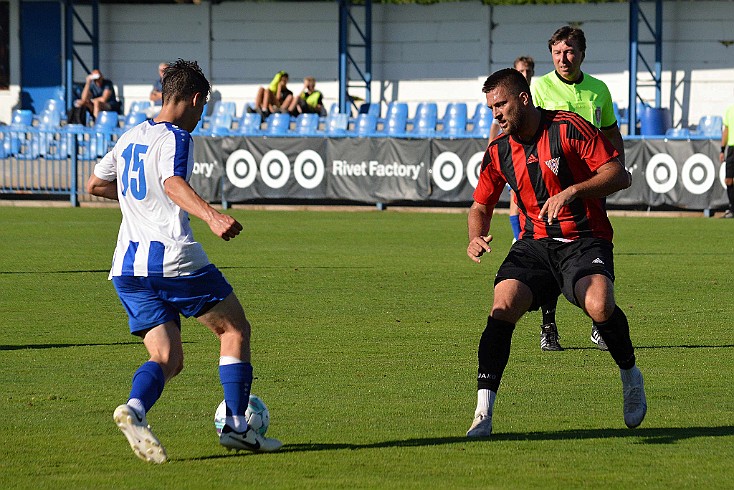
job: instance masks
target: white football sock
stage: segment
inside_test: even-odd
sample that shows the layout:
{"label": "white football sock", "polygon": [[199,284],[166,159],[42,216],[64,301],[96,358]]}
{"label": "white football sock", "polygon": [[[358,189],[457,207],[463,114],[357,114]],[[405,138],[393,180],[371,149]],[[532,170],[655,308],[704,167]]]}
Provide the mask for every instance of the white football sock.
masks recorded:
{"label": "white football sock", "polygon": [[137,398],[132,399],[128,400],[127,405],[133,409],[141,418],[145,418],[146,412],[143,404],[141,400]]}
{"label": "white football sock", "polygon": [[481,413],[492,414],[496,395],[496,392],[492,391],[488,389],[479,389],[477,393],[477,407],[475,411],[475,416]]}
{"label": "white football sock", "polygon": [[219,362],[219,366],[228,365],[242,363],[240,359],[233,356],[221,356]]}

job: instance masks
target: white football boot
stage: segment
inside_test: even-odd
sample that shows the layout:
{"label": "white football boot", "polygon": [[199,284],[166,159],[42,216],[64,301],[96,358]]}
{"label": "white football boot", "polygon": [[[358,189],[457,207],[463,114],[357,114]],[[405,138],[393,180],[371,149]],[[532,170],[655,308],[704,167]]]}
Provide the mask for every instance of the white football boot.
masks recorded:
{"label": "white football boot", "polygon": [[113,419],[117,426],[126,437],[134,453],[141,459],[145,461],[159,464],[167,462],[167,455],[165,449],[152,431],[148,424],[145,415],[141,418],[128,404],[123,404],[116,408],[113,415]]}
{"label": "white football boot", "polygon": [[220,436],[220,444],[228,449],[241,450],[246,450],[258,452],[271,452],[276,451],[281,448],[282,444],[280,440],[272,438],[268,438],[259,434],[248,425],[244,432],[237,432],[225,423]]}
{"label": "white football boot", "polygon": [[477,413],[470,428],[465,435],[468,437],[473,438],[490,437],[492,430],[492,415],[485,413]]}
{"label": "white football boot", "polygon": [[646,414],[647,406],[642,374],[638,368],[635,366],[628,370],[620,370],[623,387],[623,393],[624,401],[623,405],[624,421],[628,428],[635,428],[641,424]]}

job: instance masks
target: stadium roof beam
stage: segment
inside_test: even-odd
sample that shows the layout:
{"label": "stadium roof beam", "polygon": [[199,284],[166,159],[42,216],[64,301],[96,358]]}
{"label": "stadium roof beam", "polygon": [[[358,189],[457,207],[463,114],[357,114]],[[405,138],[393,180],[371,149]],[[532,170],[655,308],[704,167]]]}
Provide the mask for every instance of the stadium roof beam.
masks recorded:
{"label": "stadium roof beam", "polygon": [[[645,2],[641,0],[629,0],[629,84],[628,109],[629,127],[628,134],[637,135],[637,101],[642,99],[638,93],[638,87],[642,85],[639,81],[640,61],[644,66],[652,80],[645,85],[655,87],[655,107],[661,108],[662,53],[662,0],[654,0]],[[650,21],[641,4],[654,2],[655,11],[654,26]],[[652,65],[648,62],[650,51],[649,46],[654,46],[654,61]],[[641,21],[646,29],[645,40],[640,39],[640,27]]]}
{"label": "stadium roof beam", "polygon": [[[353,4],[351,0],[339,0],[339,112],[347,114],[351,113],[351,106],[358,97],[349,93],[349,88],[359,88],[364,90],[364,99],[366,103],[371,103],[372,59],[372,0],[364,0],[357,4]],[[360,16],[356,9],[363,9]],[[363,50],[360,54],[359,50]]]}

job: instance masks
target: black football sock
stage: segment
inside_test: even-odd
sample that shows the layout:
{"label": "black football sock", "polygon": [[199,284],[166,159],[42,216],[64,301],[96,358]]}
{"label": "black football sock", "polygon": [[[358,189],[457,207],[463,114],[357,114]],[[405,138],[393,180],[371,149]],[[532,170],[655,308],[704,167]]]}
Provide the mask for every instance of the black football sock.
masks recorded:
{"label": "black football sock", "polygon": [[492,391],[497,392],[503,372],[507,364],[510,355],[511,341],[512,336],[515,325],[511,323],[495,319],[490,316],[488,319],[487,325],[481,337],[478,352],[478,359],[479,363],[477,381],[478,389],[488,389]]}
{"label": "black football sock", "polygon": [[605,322],[593,322],[607,346],[610,353],[617,364],[621,369],[631,369],[635,364],[635,357],[629,331],[629,326],[628,321],[625,315],[619,307],[615,305],[615,309],[611,317]]}
{"label": "black football sock", "polygon": [[542,324],[545,325],[556,322],[556,310],[558,299],[556,296],[556,298],[548,302],[541,307],[542,315]]}
{"label": "black football sock", "polygon": [[726,187],[728,199],[729,201],[729,210],[733,212],[734,212],[734,185],[730,185]]}

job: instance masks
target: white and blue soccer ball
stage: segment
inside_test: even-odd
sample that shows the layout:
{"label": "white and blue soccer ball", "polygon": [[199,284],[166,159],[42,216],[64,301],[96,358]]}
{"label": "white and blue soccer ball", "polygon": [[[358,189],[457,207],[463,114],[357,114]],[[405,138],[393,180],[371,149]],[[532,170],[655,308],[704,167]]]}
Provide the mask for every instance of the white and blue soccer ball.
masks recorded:
{"label": "white and blue soccer ball", "polygon": [[[262,400],[258,396],[251,394],[249,398],[248,406],[245,413],[245,417],[248,423],[255,431],[261,435],[265,435],[270,422],[269,410]],[[221,435],[221,433],[226,421],[226,402],[223,400],[216,409],[214,421],[217,435]]]}

